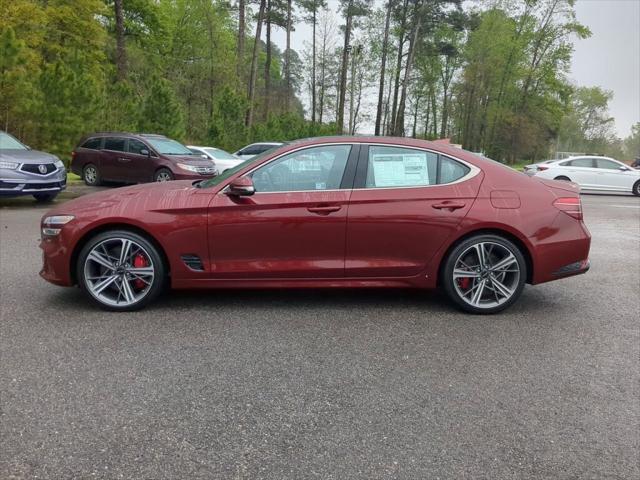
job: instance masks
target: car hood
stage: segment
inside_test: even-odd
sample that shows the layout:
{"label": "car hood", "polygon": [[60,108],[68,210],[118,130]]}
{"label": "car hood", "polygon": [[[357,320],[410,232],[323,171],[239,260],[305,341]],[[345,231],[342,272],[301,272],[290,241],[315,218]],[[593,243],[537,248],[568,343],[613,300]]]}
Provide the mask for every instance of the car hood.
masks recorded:
{"label": "car hood", "polygon": [[184,199],[191,195],[194,189],[192,179],[166,182],[150,183],[110,189],[82,196],[64,203],[45,214],[45,216],[56,215],[73,215],[88,220],[109,216],[127,218],[145,211],[169,209],[186,205]]}
{"label": "car hood", "polygon": [[50,163],[57,161],[59,159],[55,155],[40,151],[34,150],[10,149],[0,150],[0,160],[29,164]]}
{"label": "car hood", "polygon": [[204,158],[199,155],[167,155],[170,159],[176,162],[185,163],[190,165],[199,166],[206,166],[210,167],[212,162],[208,158]]}

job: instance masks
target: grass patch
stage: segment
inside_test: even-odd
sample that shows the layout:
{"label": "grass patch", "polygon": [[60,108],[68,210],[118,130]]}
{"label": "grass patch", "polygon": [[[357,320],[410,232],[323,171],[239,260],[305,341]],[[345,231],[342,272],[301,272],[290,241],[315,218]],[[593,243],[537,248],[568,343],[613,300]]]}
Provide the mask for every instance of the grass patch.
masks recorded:
{"label": "grass patch", "polygon": [[81,177],[71,172],[67,172],[67,183],[70,184],[74,184],[83,183],[83,181]]}

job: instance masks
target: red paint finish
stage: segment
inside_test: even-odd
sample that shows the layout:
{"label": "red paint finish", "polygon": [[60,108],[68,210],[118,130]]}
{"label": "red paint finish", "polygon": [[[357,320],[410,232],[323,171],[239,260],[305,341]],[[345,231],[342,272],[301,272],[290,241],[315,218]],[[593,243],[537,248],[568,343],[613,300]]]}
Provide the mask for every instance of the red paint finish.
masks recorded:
{"label": "red paint finish", "polygon": [[[75,258],[84,241],[95,232],[113,228],[132,228],[147,235],[162,251],[168,263],[173,288],[399,287],[436,287],[439,270],[448,252],[461,238],[479,231],[491,231],[503,234],[518,243],[531,264],[530,282],[535,284],[560,278],[556,272],[566,265],[588,260],[590,236],[583,222],[554,206],[558,198],[579,198],[578,188],[572,184],[532,178],[458,148],[412,139],[377,137],[336,137],[300,141],[286,145],[229,176],[211,188],[196,188],[189,180],[120,188],[82,197],[60,205],[45,215],[74,215],[75,219],[64,226],[58,237],[45,237],[40,244],[44,254],[43,277],[52,283],[71,286],[75,281]],[[232,180],[246,176],[256,167],[290,151],[327,143],[358,144],[384,144],[424,149],[461,160],[475,169],[474,174],[459,182],[425,187],[359,189],[355,165],[348,167],[340,189],[297,192],[257,193],[247,196],[228,196],[225,189]],[[182,255],[195,255],[201,259],[204,271],[191,270],[182,260]]]}

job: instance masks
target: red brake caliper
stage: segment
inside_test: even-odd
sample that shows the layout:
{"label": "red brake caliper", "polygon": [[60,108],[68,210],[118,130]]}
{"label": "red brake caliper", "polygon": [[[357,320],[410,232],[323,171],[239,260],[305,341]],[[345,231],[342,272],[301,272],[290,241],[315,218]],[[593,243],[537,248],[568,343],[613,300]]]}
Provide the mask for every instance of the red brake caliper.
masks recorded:
{"label": "red brake caliper", "polygon": [[[134,256],[133,263],[133,268],[141,268],[149,266],[148,260],[140,253],[139,253]],[[134,287],[138,290],[142,290],[146,285],[144,281],[138,278],[133,281]]]}
{"label": "red brake caliper", "polygon": [[463,278],[458,278],[459,287],[464,290],[468,289],[471,281],[471,278],[469,277],[461,277]]}

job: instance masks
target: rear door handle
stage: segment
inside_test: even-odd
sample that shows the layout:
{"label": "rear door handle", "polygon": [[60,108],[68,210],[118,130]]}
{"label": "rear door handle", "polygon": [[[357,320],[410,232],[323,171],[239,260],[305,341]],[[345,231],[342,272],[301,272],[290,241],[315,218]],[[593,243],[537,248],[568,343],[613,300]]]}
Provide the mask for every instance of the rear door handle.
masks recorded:
{"label": "rear door handle", "polygon": [[308,207],[307,209],[309,212],[318,214],[323,215],[327,215],[331,213],[339,211],[341,208],[341,206],[335,205],[331,206],[326,206]]}
{"label": "rear door handle", "polygon": [[466,204],[462,202],[448,201],[443,201],[445,202],[433,204],[431,208],[443,210],[442,209],[446,210],[455,211],[454,210],[463,208],[467,205]]}

